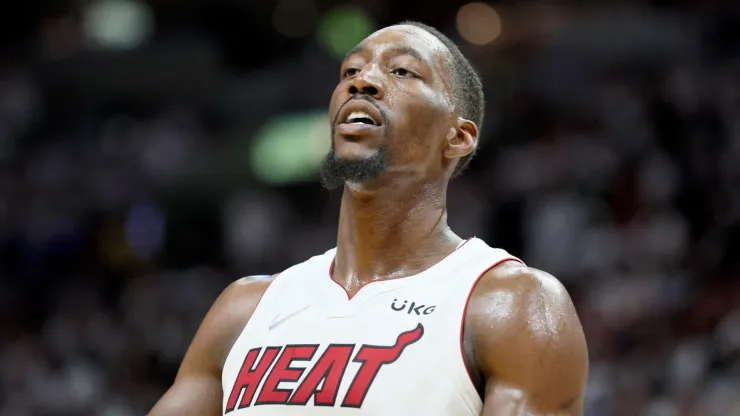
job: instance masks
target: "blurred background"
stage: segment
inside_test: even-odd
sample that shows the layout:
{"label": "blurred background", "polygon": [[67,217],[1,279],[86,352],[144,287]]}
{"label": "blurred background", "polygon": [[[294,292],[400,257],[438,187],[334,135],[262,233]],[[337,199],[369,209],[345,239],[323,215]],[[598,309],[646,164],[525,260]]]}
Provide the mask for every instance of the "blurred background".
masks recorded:
{"label": "blurred background", "polygon": [[376,28],[410,18],[434,25],[457,41],[483,77],[488,104],[480,151],[468,172],[450,187],[450,224],[462,237],[476,235],[563,280],[580,313],[590,347],[591,368],[586,415],[593,416],[629,415],[684,416],[740,415],[740,58],[740,3],[732,0],[636,1],[518,1],[485,3],[371,0],[350,2],[331,0],[64,0],[16,2],[0,16],[0,416],[124,416],[145,414],[172,381],[183,354],[207,309],[223,288],[242,275],[275,273],[335,245],[339,194],[321,190],[315,171],[329,144],[327,109],[343,53]]}

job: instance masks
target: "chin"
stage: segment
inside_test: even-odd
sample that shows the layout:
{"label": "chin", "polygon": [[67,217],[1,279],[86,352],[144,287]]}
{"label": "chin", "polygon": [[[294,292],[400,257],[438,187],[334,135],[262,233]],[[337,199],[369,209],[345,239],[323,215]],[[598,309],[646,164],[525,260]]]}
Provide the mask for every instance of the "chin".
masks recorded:
{"label": "chin", "polygon": [[355,142],[343,140],[338,140],[334,147],[334,157],[339,160],[348,161],[356,161],[375,157],[379,153],[381,152],[381,148],[374,146],[370,146],[366,143],[362,142]]}
{"label": "chin", "polygon": [[325,188],[330,189],[335,189],[346,183],[364,183],[373,181],[379,178],[387,171],[388,165],[387,152],[385,148],[370,149],[353,147],[348,149],[342,149],[338,146],[328,153],[322,162],[320,170],[321,180]]}

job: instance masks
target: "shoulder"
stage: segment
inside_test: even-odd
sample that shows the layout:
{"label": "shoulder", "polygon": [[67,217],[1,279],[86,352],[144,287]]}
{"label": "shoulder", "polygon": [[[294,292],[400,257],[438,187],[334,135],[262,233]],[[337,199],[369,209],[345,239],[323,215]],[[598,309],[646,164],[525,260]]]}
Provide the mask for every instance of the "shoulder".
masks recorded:
{"label": "shoulder", "polygon": [[[233,301],[238,301],[238,303],[243,303],[247,300],[247,303],[258,302],[266,290],[274,280],[277,274],[272,275],[254,275],[243,277],[233,282],[228,286],[224,290],[219,298],[229,303]],[[215,305],[218,304],[218,299]]]}
{"label": "shoulder", "polygon": [[[474,315],[483,310],[491,311],[490,303],[495,303],[498,307],[494,316],[522,308],[526,308],[528,313],[534,313],[555,308],[565,309],[572,308],[573,304],[567,291],[558,279],[547,273],[524,265],[516,261],[506,261],[482,275],[472,292],[468,311]],[[510,314],[505,315],[509,317],[517,317]]]}
{"label": "shoulder", "polygon": [[269,276],[249,276],[238,279],[226,287],[214,303],[204,319],[193,342],[205,347],[204,350],[210,351],[215,369],[220,371],[231,348],[254,312],[260,300],[265,292],[277,275]]}
{"label": "shoulder", "polygon": [[512,338],[521,337],[535,342],[539,340],[546,341],[556,334],[571,330],[582,335],[581,325],[572,301],[565,287],[556,278],[549,274],[514,261],[508,261],[486,272],[480,279],[472,292],[466,316],[466,324],[474,332],[476,339],[482,340],[489,346],[498,342],[510,342]]}
{"label": "shoulder", "polygon": [[[585,388],[588,368],[588,359],[585,339],[579,319],[572,301],[565,287],[551,274],[514,262],[506,262],[492,269],[482,276],[472,293],[465,320],[466,338],[470,339],[473,347],[475,364],[485,378],[504,378],[516,384],[528,384],[558,380],[575,391]],[[537,374],[537,380],[526,380],[529,374]]]}
{"label": "shoulder", "polygon": [[259,276],[255,275],[241,278],[233,282],[226,288],[215,302],[209,314],[213,314],[213,322],[219,326],[226,327],[220,329],[228,329],[225,333],[239,332],[235,335],[238,336],[241,331],[251,317],[262,297],[277,275],[265,275]]}
{"label": "shoulder", "polygon": [[214,303],[209,314],[215,323],[231,326],[244,326],[251,316],[260,300],[267,289],[274,280],[276,275],[268,276],[249,276],[241,278],[233,282],[225,289]]}

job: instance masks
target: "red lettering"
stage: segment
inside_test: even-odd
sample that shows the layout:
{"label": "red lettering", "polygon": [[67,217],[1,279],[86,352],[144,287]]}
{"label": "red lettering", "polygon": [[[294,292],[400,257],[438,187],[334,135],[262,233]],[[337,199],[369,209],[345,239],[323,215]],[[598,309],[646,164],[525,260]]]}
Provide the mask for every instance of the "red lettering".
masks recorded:
{"label": "red lettering", "polygon": [[[313,398],[315,406],[335,406],[340,386],[355,346],[354,344],[330,344],[299,385],[294,389],[278,388],[282,382],[297,382],[308,368],[291,366],[297,362],[311,360],[318,349],[319,345],[290,345],[283,347],[265,347],[260,358],[261,348],[251,349],[247,354],[229,396],[225,413],[251,406],[255,395],[258,395],[254,405],[276,404],[305,406]],[[349,387],[341,407],[360,408],[371,386],[382,367],[398,360],[406,347],[418,341],[423,336],[424,328],[419,323],[415,329],[399,334],[394,345],[388,346],[362,345],[353,361],[361,364]],[[259,393],[256,392],[263,379],[265,380]],[[269,374],[264,377],[274,362]],[[282,348],[282,353],[277,357]]]}
{"label": "red lettering", "polygon": [[363,345],[357,354],[353,361],[358,362],[362,364],[350,386],[341,407],[347,407],[360,408],[369,389],[380,369],[383,365],[392,363],[398,359],[405,348],[409,345],[419,340],[423,334],[423,327],[420,322],[415,329],[400,334],[397,339],[395,345],[389,347],[385,346],[379,346]]}
{"label": "red lettering", "polygon": [[291,363],[299,361],[310,361],[318,348],[318,345],[290,345],[285,347],[280,357],[268,376],[254,406],[268,404],[286,404],[292,392],[292,389],[277,389],[278,385],[282,382],[294,382],[298,380],[304,372],[304,368],[297,368],[291,367]]}
{"label": "red lettering", "polygon": [[281,347],[266,347],[257,367],[252,369],[262,348],[256,348],[249,351],[240,370],[227,402],[225,413],[235,410],[241,392],[245,391],[239,403],[238,409],[244,408],[249,406],[259,385],[267,370],[275,359]]}
{"label": "red lettering", "polygon": [[[306,376],[291,398],[289,404],[294,405],[306,405],[312,396],[314,397],[314,406],[334,406],[337,398],[339,387],[353,350],[354,350],[354,345],[331,344]],[[323,385],[319,390],[318,386],[323,380]]]}

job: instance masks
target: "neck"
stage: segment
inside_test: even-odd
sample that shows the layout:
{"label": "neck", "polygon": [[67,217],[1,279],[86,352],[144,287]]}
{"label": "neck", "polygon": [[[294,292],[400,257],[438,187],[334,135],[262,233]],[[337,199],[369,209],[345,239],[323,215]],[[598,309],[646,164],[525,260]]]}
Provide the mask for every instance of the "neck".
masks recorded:
{"label": "neck", "polygon": [[461,239],[447,227],[446,197],[446,183],[425,183],[408,186],[386,186],[379,190],[356,189],[346,184],[342,198],[339,222],[337,251],[333,271],[333,278],[351,293],[365,283],[377,280],[397,278],[416,274],[432,266],[454,251]]}

